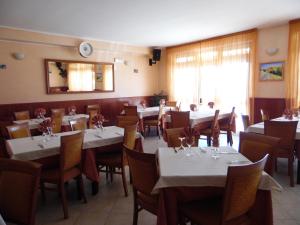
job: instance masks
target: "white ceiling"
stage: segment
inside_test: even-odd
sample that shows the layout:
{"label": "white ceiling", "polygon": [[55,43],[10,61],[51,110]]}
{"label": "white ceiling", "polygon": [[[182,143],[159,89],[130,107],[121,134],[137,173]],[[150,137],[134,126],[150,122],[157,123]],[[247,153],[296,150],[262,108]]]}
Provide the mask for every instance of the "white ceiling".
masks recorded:
{"label": "white ceiling", "polygon": [[300,0],[0,0],[0,26],[5,26],[29,30],[94,39],[111,41],[143,46],[166,46],[188,42],[258,27],[266,27],[284,23],[291,19],[300,18]]}

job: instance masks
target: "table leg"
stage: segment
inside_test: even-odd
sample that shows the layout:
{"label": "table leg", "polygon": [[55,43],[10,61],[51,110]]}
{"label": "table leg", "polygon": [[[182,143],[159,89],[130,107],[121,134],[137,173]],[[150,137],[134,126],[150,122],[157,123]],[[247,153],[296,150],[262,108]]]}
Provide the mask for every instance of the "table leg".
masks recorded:
{"label": "table leg", "polygon": [[95,181],[92,181],[91,184],[92,195],[96,195],[98,193],[99,189],[99,183]]}
{"label": "table leg", "polygon": [[298,159],[297,162],[297,184],[300,184],[300,159]]}

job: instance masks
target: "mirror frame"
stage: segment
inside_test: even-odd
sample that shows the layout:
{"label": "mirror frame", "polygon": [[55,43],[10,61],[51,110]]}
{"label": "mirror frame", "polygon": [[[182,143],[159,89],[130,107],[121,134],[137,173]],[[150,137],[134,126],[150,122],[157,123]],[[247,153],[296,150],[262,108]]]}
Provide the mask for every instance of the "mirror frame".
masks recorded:
{"label": "mirror frame", "polygon": [[[46,82],[47,95],[48,94],[67,94],[86,93],[101,93],[114,92],[115,90],[115,78],[114,67],[114,63],[103,62],[87,61],[68,60],[52,59],[46,59],[44,60],[45,64]],[[49,77],[49,71],[48,62],[55,62],[74,63],[95,64],[107,65],[111,65],[112,67],[112,72],[113,80],[112,78],[113,85],[113,89],[108,91],[104,90],[85,91],[73,91],[59,92],[53,93],[55,92],[51,92],[51,87],[48,85],[50,84]]]}

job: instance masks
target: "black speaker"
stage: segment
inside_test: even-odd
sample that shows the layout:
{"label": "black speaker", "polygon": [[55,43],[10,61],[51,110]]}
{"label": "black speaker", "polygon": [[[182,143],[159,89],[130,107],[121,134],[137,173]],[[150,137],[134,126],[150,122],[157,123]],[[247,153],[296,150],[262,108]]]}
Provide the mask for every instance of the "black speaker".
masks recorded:
{"label": "black speaker", "polygon": [[156,61],[160,61],[161,53],[161,49],[153,49],[153,60]]}

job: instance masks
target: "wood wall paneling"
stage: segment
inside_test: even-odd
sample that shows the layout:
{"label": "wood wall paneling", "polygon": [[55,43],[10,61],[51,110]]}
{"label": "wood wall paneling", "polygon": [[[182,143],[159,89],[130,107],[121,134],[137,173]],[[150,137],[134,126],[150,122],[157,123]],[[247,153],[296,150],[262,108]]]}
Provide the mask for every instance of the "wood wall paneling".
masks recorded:
{"label": "wood wall paneling", "polygon": [[270,113],[270,119],[282,116],[282,114],[285,108],[286,108],[285,99],[283,98],[254,98],[254,123],[262,122],[260,110],[263,109]]}

